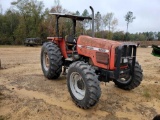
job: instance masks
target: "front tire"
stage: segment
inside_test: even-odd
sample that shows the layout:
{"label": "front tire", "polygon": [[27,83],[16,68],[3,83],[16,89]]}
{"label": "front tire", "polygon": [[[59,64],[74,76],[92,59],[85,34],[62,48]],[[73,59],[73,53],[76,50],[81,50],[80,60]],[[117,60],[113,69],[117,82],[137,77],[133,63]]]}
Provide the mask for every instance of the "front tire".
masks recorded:
{"label": "front tire", "polygon": [[[139,86],[141,82],[143,77],[143,73],[141,72],[143,72],[141,68],[141,67],[138,62],[135,62],[134,73],[134,74],[127,76],[125,81],[124,81],[120,79],[118,80],[114,80],[115,85],[120,88],[126,90],[130,90],[135,88]],[[131,69],[131,62],[129,65]],[[124,77],[123,79],[125,79]]]}
{"label": "front tire", "polygon": [[61,52],[58,46],[54,43],[50,42],[47,42],[43,44],[41,51],[41,64],[42,70],[44,74],[45,77],[49,79],[57,79],[60,75],[62,71],[62,57]]}
{"label": "front tire", "polygon": [[101,90],[99,84],[98,78],[96,74],[95,75],[95,70],[93,69],[87,64],[81,61],[79,61],[71,64],[68,70],[67,79],[67,84],[69,92],[73,100],[77,106],[84,109],[88,109],[92,107],[98,102],[101,95]]}

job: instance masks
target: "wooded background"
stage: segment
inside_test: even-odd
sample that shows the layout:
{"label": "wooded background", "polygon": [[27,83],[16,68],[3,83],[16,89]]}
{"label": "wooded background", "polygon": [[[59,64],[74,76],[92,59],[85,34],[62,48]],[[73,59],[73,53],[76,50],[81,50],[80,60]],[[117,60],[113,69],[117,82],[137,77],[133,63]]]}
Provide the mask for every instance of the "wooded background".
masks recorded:
{"label": "wooded background", "polygon": [[[91,16],[91,15],[86,8],[81,14],[79,11],[69,11],[66,9],[64,9],[59,0],[55,0],[55,3],[51,9],[45,8],[43,2],[35,0],[18,0],[15,2],[11,2],[11,6],[4,14],[1,6],[0,9],[0,44],[17,45],[25,44],[24,43],[24,39],[27,38],[37,38],[35,37],[41,38],[45,40],[47,36],[55,36],[55,18],[53,15],[49,15],[50,12],[63,13],[71,14],[75,15],[84,16]],[[123,19],[126,21],[126,27],[127,31],[117,31],[116,28],[118,25],[118,20],[114,15],[114,13],[107,13],[103,15],[102,16],[100,12],[95,12],[95,37],[103,38],[108,39],[120,41],[147,41],[160,40],[160,32],[154,32],[154,31],[138,33],[129,33],[128,30],[129,24],[131,24],[136,17],[134,17],[132,12],[130,10]],[[91,35],[91,21],[86,20],[82,22],[77,22],[77,27],[76,29],[77,33],[76,35],[82,34]],[[69,19],[65,19],[61,18],[60,21],[59,29],[60,35],[66,35],[71,33],[72,27],[72,21]]]}

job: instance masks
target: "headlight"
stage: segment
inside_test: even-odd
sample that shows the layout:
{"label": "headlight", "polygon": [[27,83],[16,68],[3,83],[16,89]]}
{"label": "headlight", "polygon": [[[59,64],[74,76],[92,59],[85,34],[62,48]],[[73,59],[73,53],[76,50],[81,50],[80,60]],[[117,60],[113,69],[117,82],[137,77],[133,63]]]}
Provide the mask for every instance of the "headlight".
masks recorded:
{"label": "headlight", "polygon": [[121,61],[121,63],[128,63],[128,58],[122,58]]}

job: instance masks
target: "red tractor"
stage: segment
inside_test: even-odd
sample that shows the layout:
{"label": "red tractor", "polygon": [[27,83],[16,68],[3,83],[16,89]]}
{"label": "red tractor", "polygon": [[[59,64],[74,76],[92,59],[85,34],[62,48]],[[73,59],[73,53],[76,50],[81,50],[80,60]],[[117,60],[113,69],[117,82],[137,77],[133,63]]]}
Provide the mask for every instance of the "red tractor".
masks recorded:
{"label": "red tractor", "polygon": [[[45,77],[49,79],[56,79],[60,76],[62,71],[63,66],[63,73],[67,68],[67,84],[69,92],[75,104],[81,108],[86,109],[93,107],[99,100],[100,96],[101,96],[100,81],[106,82],[113,81],[117,87],[126,90],[130,90],[140,85],[143,76],[141,67],[136,60],[136,53],[137,45],[130,43],[122,43],[110,40],[102,39],[94,37],[94,9],[90,6],[91,11],[92,9],[92,17],[86,17],[71,15],[56,13],[50,13],[56,16],[56,31],[57,37],[47,37],[52,42],[47,42],[43,44],[41,51],[41,64],[43,72]],[[73,22],[73,34],[68,36],[64,38],[59,36],[58,22],[60,17],[66,18],[70,18]],[[86,19],[92,20],[92,37],[84,35],[79,35],[81,36],[76,37],[76,21],[82,21]]]}

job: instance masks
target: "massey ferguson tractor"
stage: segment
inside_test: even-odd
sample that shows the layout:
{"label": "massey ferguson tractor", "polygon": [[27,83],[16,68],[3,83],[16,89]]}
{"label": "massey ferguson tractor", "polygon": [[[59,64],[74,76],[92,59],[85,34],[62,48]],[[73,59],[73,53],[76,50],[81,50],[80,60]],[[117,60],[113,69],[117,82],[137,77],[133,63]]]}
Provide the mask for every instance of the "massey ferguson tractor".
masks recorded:
{"label": "massey ferguson tractor", "polygon": [[[137,45],[130,43],[123,43],[105,39],[97,38],[94,37],[94,9],[90,6],[92,13],[92,17],[86,17],[57,13],[50,13],[55,16],[56,20],[56,37],[48,37],[49,41],[43,44],[41,51],[41,64],[43,73],[46,78],[56,80],[61,74],[61,72],[65,72],[67,69],[67,82],[68,90],[73,100],[77,106],[84,109],[88,109],[94,106],[99,100],[101,93],[100,82],[108,82],[113,81],[117,87],[126,90],[130,90],[140,85],[143,76],[141,67],[136,60],[136,53]],[[86,19],[92,20],[92,36],[81,35],[77,37],[76,34],[76,21],[82,21]],[[64,37],[59,36],[59,22],[58,24],[60,18],[70,18],[73,22],[72,30],[72,34],[68,35]]]}

